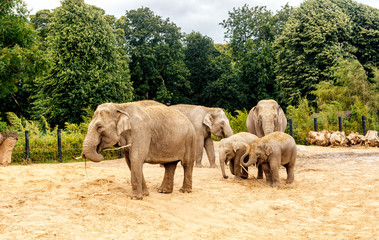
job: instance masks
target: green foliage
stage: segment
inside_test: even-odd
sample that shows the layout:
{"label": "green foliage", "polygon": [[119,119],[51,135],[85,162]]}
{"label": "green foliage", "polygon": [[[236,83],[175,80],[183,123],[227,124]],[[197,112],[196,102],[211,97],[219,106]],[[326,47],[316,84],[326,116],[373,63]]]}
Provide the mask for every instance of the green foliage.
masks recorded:
{"label": "green foliage", "polygon": [[127,47],[127,53],[130,57],[129,66],[134,89],[135,96],[138,100],[143,99],[153,99],[165,103],[171,102],[176,103],[181,101],[182,96],[191,89],[187,78],[188,72],[183,61],[184,57],[182,50],[182,45],[181,41],[182,35],[179,28],[168,19],[164,20],[160,16],[156,16],[149,8],[140,8],[136,10],[126,11],[125,16],[121,17],[116,23],[116,28],[119,29],[120,43]]}
{"label": "green foliage", "polygon": [[350,21],[352,30],[350,35],[351,37],[349,40],[355,49],[354,55],[357,59],[364,67],[367,72],[368,78],[370,82],[374,76],[374,72],[376,67],[378,67],[379,57],[378,44],[379,46],[379,9],[371,7],[367,5],[362,4],[352,0],[330,0],[335,4],[348,16]]}
{"label": "green foliage", "polygon": [[234,134],[241,132],[247,132],[246,121],[248,115],[248,111],[245,109],[241,110],[236,110],[234,115],[229,112],[226,111],[226,114],[229,120],[229,122]]}
{"label": "green foliage", "polygon": [[308,136],[308,132],[312,130],[313,130],[313,120],[311,117],[314,111],[312,107],[309,106],[309,103],[307,99],[301,99],[298,106],[296,107],[291,105],[287,107],[287,110],[286,115],[287,119],[292,119],[293,123],[293,136],[297,144],[307,144],[306,137]]}
{"label": "green foliage", "polygon": [[30,96],[33,94],[35,78],[41,76],[47,68],[47,61],[43,52],[38,49],[38,44],[36,32],[28,21],[28,12],[24,3],[20,0],[7,0],[1,2],[0,19],[0,96],[2,100],[0,103],[0,112],[14,111],[26,115],[31,106]]}
{"label": "green foliage", "polygon": [[184,52],[185,56],[185,63],[190,73],[188,80],[190,81],[191,91],[187,94],[185,100],[189,100],[191,104],[203,105],[213,107],[221,107],[230,110],[238,108],[242,103],[238,78],[236,72],[231,63],[231,59],[227,54],[216,49],[212,39],[206,36],[203,36],[199,33],[193,32],[186,36]]}
{"label": "green foliage", "polygon": [[10,128],[6,122],[3,122],[1,118],[0,119],[0,132],[9,131],[10,129]]}
{"label": "green foliage", "polygon": [[[46,121],[44,128],[46,129],[43,131],[39,128],[37,122],[25,120],[19,118],[13,113],[7,113],[8,119],[12,126],[7,130],[13,130],[17,131],[19,137],[12,155],[12,162],[15,164],[27,164],[25,145],[25,135],[24,131],[29,131],[30,162],[35,163],[51,163],[59,161],[58,150],[58,125],[53,130]],[[82,151],[82,145],[85,138],[90,120],[93,113],[90,109],[84,109],[83,121],[80,125],[69,123],[65,123],[65,129],[61,132],[62,158],[63,162],[77,161],[74,157],[79,157]],[[114,159],[120,157],[120,151],[108,151],[102,153],[105,159]]]}
{"label": "green foliage", "polygon": [[67,0],[61,2],[62,6],[55,9],[53,15],[49,20],[47,36],[48,49],[51,54],[54,64],[48,76],[38,81],[40,89],[37,97],[34,115],[36,119],[41,115],[45,116],[49,123],[63,127],[65,122],[80,123],[82,119],[82,107],[89,107],[94,108],[100,104],[106,102],[127,102],[132,100],[132,89],[130,81],[126,57],[121,55],[121,49],[116,44],[116,38],[112,28],[104,15],[104,11],[96,7],[85,4],[83,0]]}
{"label": "green foliage", "polygon": [[335,71],[334,66],[343,59],[356,59],[363,65],[369,76],[369,81],[371,81],[373,73],[378,61],[378,54],[377,50],[378,40],[379,11],[375,9],[357,3],[350,0],[309,0],[302,3],[300,7],[291,15],[281,35],[275,42],[277,66],[276,65],[277,80],[281,90],[280,94],[283,99],[287,99],[288,103],[292,105],[296,105],[300,98],[305,97],[314,105],[315,98],[312,92],[321,81],[331,82],[334,86]]}
{"label": "green foliage", "polygon": [[246,4],[241,8],[233,8],[233,12],[229,12],[229,18],[220,24],[226,29],[225,38],[230,39],[230,43],[231,55],[235,63],[235,68],[238,69],[239,93],[239,99],[244,99],[242,107],[250,108],[256,104],[259,100],[272,98],[277,100],[278,92],[277,84],[275,80],[275,62],[274,60],[275,52],[272,46],[273,42],[280,34],[284,25],[292,11],[288,4],[275,14],[263,7],[256,6],[251,8]]}

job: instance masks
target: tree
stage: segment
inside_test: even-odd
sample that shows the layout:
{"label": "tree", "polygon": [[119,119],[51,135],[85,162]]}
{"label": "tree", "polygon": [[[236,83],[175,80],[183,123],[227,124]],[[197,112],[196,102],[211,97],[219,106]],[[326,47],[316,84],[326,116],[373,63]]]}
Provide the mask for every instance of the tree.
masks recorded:
{"label": "tree", "polygon": [[280,34],[285,23],[292,11],[288,4],[275,14],[263,7],[257,7],[250,8],[247,4],[240,8],[234,8],[232,12],[229,12],[229,18],[220,24],[226,29],[225,38],[229,38],[232,57],[240,74],[240,85],[244,94],[247,96],[247,100],[243,107],[251,109],[260,99],[270,98],[277,99],[278,97],[274,68],[275,64],[274,58],[275,52],[272,46],[273,42]]}
{"label": "tree", "polygon": [[379,53],[378,49],[379,43],[379,9],[374,8],[351,0],[331,0],[333,4],[336,4],[350,19],[351,26],[352,30],[350,36],[351,36],[349,41],[352,46],[357,50],[353,52],[354,55],[362,65],[367,73],[369,82],[375,82],[374,75],[375,68],[378,67],[379,57]]}
{"label": "tree", "polygon": [[0,9],[0,96],[2,100],[0,104],[0,112],[4,112],[8,111],[15,112],[22,115],[27,115],[27,110],[29,107],[29,98],[33,91],[34,79],[42,74],[47,69],[47,61],[43,52],[38,49],[37,34],[27,19],[28,12],[24,3],[20,0],[7,0],[1,2]]}
{"label": "tree", "polygon": [[46,9],[45,10],[41,10],[36,13],[35,15],[31,15],[30,18],[31,23],[32,23],[34,28],[36,29],[41,42],[40,47],[43,51],[47,49],[47,45],[48,25],[53,15],[53,14],[50,10]]}
{"label": "tree", "polygon": [[190,87],[189,83],[186,79],[188,72],[183,61],[184,57],[183,53],[183,49],[181,41],[182,35],[178,27],[167,19],[163,20],[160,16],[156,16],[149,8],[138,8],[140,9],[127,11],[124,17],[120,18],[116,25],[124,31],[124,45],[127,46],[127,52],[130,57],[130,61],[129,65],[136,99],[152,99],[166,103],[177,103],[182,101],[182,98],[186,92],[190,91]]}
{"label": "tree", "polygon": [[82,122],[83,109],[89,107],[93,109],[98,105],[105,102],[126,102],[132,100],[132,89],[130,81],[126,57],[120,54],[120,50],[116,44],[116,38],[111,27],[105,17],[103,10],[93,6],[85,4],[83,0],[66,0],[61,2],[61,6],[55,9],[52,17],[48,26],[48,34],[47,38],[48,48],[52,58],[53,66],[47,78],[40,79],[38,83],[40,88],[35,105],[36,115],[44,115],[51,125],[58,125],[62,127],[65,122],[78,123]]}
{"label": "tree", "polygon": [[305,97],[312,103],[314,103],[315,98],[312,92],[317,84],[322,81],[329,81],[333,82],[334,77],[331,69],[336,63],[338,59],[349,57],[354,50],[349,42],[351,31],[351,27],[348,16],[336,5],[328,0],[309,0],[302,3],[300,7],[291,15],[280,37],[275,41],[277,66],[276,71],[277,77],[277,81],[281,89],[280,94],[282,98],[287,100],[287,104],[296,105],[301,97]]}
{"label": "tree", "polygon": [[186,36],[184,44],[185,44],[184,52],[185,56],[185,60],[184,61],[190,73],[187,79],[188,79],[191,85],[191,92],[187,94],[190,103],[199,105],[224,107],[219,100],[223,98],[226,92],[220,89],[225,89],[221,85],[226,86],[230,79],[230,75],[232,74],[232,66],[230,57],[222,53],[216,49],[212,39],[197,32],[192,32]]}

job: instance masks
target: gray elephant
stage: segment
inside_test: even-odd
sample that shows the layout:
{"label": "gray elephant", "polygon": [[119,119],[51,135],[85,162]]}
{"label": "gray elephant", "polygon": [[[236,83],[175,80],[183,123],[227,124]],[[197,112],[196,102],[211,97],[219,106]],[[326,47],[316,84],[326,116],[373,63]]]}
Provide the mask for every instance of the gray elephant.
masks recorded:
{"label": "gray elephant", "polygon": [[276,187],[280,185],[279,176],[279,169],[282,164],[287,170],[287,178],[286,183],[292,183],[294,180],[294,170],[296,161],[297,149],[296,143],[293,138],[289,135],[285,133],[281,132],[273,132],[255,141],[251,144],[246,153],[242,156],[240,161],[243,166],[247,167],[255,164],[258,166],[262,166],[264,172],[266,176],[266,184]]}
{"label": "gray elephant", "polygon": [[240,159],[242,155],[246,153],[247,149],[254,141],[258,139],[256,135],[249,133],[245,132],[241,132],[231,136],[227,138],[222,139],[219,143],[219,161],[222,174],[225,179],[229,177],[225,174],[225,167],[224,165],[229,163],[229,167],[231,174],[235,175],[235,179],[238,180],[242,178],[247,178],[248,176],[246,172],[241,169],[240,163]]}
{"label": "gray elephant", "polygon": [[224,111],[220,108],[210,108],[202,106],[181,104],[171,106],[171,108],[179,111],[185,115],[192,123],[194,127],[196,134],[196,153],[197,151],[196,160],[196,167],[202,167],[201,161],[204,147],[210,163],[210,167],[213,168],[217,167],[215,163],[215,155],[214,144],[212,139],[211,134],[221,138],[233,136],[233,132],[230,126],[229,121]]}
{"label": "gray elephant", "polygon": [[272,132],[278,131],[283,132],[285,131],[287,124],[287,120],[283,110],[275,100],[260,100],[256,106],[251,109],[248,115],[246,122],[247,128],[249,132],[258,136],[258,137],[262,137]]}
{"label": "gray elephant", "polygon": [[190,121],[182,114],[162,104],[152,101],[140,101],[122,104],[106,103],[98,106],[88,127],[87,135],[83,143],[83,151],[82,156],[92,161],[97,162],[101,161],[103,157],[100,153],[104,150],[113,146],[128,146],[123,149],[126,161],[131,171],[132,199],[141,199],[145,196],[149,195],[143,173],[143,163],[163,164],[165,168],[164,178],[158,191],[162,193],[171,193],[173,189],[174,175],[177,163],[180,161],[184,169],[184,180],[181,192],[192,192],[192,175],[196,152],[195,145],[195,131]]}

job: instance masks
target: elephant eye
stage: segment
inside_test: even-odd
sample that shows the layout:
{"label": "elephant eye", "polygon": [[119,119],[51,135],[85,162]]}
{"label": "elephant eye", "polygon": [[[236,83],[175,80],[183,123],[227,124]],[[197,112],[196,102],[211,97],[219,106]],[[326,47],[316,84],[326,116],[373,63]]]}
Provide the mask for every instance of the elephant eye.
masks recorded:
{"label": "elephant eye", "polygon": [[98,131],[101,131],[103,127],[102,125],[98,125],[97,128]]}

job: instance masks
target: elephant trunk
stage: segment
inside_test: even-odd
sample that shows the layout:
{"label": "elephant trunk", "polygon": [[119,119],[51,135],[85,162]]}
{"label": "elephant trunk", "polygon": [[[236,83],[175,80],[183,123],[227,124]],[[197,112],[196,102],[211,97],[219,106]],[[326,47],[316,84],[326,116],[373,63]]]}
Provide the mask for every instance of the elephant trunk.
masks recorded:
{"label": "elephant trunk", "polygon": [[229,137],[233,135],[234,134],[232,129],[231,128],[229,124],[225,127],[224,131],[224,135],[227,137]]}
{"label": "elephant trunk", "polygon": [[273,120],[268,119],[264,119],[262,123],[262,128],[264,133],[264,137],[265,136],[273,132],[274,132],[275,128],[275,124],[274,124]]}
{"label": "elephant trunk", "polygon": [[225,168],[225,163],[226,157],[224,153],[221,154],[220,152],[219,157],[219,162],[223,177],[223,178],[227,179],[229,177],[226,175]]}
{"label": "elephant trunk", "polygon": [[82,156],[94,162],[99,162],[103,160],[103,156],[98,152],[98,147],[100,143],[100,141],[99,137],[92,137],[94,136],[98,136],[98,134],[96,133],[92,133],[92,134],[89,132],[86,137],[83,143],[83,151]]}
{"label": "elephant trunk", "polygon": [[[248,167],[256,163],[256,158],[255,160],[253,156],[254,154],[249,155],[249,153],[250,152],[247,152],[243,154],[240,159],[240,163],[245,167]],[[249,156],[249,158],[247,162],[245,162],[245,159]]]}

